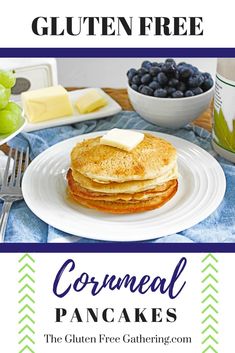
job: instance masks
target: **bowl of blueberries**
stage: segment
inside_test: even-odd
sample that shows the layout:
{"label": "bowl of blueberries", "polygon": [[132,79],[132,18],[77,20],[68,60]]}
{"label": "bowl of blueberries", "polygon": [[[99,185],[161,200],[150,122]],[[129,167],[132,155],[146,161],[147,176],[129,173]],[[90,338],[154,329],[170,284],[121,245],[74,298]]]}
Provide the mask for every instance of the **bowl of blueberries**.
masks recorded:
{"label": "bowl of blueberries", "polygon": [[139,69],[130,68],[127,73],[128,81],[128,95],[131,103],[137,113],[145,119],[150,122],[160,126],[175,129],[183,126],[191,122],[202,114],[208,107],[213,96],[214,82],[210,74],[206,72],[201,72],[197,67],[185,62],[176,63],[174,59],[167,59],[163,62],[152,62],[145,60]]}

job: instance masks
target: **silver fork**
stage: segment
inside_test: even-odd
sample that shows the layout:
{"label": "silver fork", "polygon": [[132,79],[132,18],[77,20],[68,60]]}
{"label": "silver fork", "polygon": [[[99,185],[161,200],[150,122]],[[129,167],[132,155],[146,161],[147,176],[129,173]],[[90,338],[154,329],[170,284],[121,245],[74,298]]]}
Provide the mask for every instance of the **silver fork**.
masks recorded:
{"label": "silver fork", "polygon": [[[23,158],[24,154],[23,150],[21,151],[15,150],[14,157],[14,161],[12,173],[10,178],[9,175],[10,164],[12,153],[12,149],[10,149],[8,157],[6,166],[4,171],[4,175],[2,185],[0,191],[0,197],[4,202],[0,219],[0,242],[4,242],[5,232],[10,210],[13,202],[23,199],[21,188],[21,181],[23,173],[28,166],[29,162],[29,152],[28,148],[25,155],[24,170],[23,172]],[[18,165],[17,163],[18,155],[19,156]]]}

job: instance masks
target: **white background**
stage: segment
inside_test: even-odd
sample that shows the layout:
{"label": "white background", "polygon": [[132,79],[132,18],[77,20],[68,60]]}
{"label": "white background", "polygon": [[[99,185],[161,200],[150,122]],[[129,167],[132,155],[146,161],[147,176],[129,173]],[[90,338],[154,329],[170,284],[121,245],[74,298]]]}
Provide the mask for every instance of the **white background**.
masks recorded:
{"label": "white background", "polygon": [[[117,1],[104,0],[94,1],[90,0],[79,2],[77,0],[61,1],[52,1],[44,0],[38,1],[23,0],[19,1],[6,1],[1,4],[0,21],[1,47],[235,47],[233,2],[230,0],[224,0],[218,3],[210,1],[200,0],[193,2],[187,0],[175,1],[171,0],[158,2],[154,0],[149,0],[148,2],[126,1],[121,0]],[[129,37],[120,36],[115,38],[111,37],[89,37],[85,36],[73,37],[68,36],[62,37],[36,37],[31,30],[32,19],[39,16],[71,16],[75,17],[82,16],[131,16],[135,17],[144,16],[165,16],[169,17],[178,16],[202,16],[204,19],[204,36],[192,37],[183,36],[181,37],[156,37],[148,36],[140,38],[138,35]]]}
{"label": "white background", "polygon": [[[44,353],[55,352],[61,353],[66,351],[88,353],[94,350],[99,353],[114,352],[142,352],[144,348],[149,352],[186,353],[197,353],[202,351],[201,342],[202,318],[201,313],[202,307],[201,302],[202,278],[201,271],[203,267],[201,261],[205,254],[134,254],[93,254],[86,253],[82,254],[32,254],[35,260],[36,293],[34,298],[36,302],[36,344],[35,351]],[[72,282],[84,271],[101,280],[107,273],[122,276],[128,273],[139,277],[148,274],[153,278],[157,275],[170,278],[174,267],[182,256],[187,257],[188,263],[179,284],[186,280],[187,284],[185,288],[176,300],[170,300],[167,296],[156,293],[148,293],[144,295],[132,294],[127,290],[123,289],[117,292],[110,292],[105,290],[93,298],[87,289],[79,293],[72,292],[66,297],[62,299],[57,298],[52,292],[53,281],[57,272],[65,260],[72,258],[76,263],[76,269],[64,277],[64,286]],[[86,307],[101,308],[114,307],[117,312],[124,307],[130,310],[134,307],[160,307],[164,308],[177,307],[178,319],[174,324],[164,323],[120,323],[109,324],[101,322],[97,323],[69,323],[69,314],[64,323],[55,323],[55,307],[65,307],[71,315],[72,310],[77,307],[82,311]],[[17,343],[19,339],[17,322],[19,318],[18,291],[20,287],[17,283],[19,276],[17,272],[19,266],[18,261],[22,254],[1,254],[0,261],[1,268],[7,268],[7,271],[1,271],[0,276],[1,285],[0,300],[0,309],[2,320],[2,332],[0,346],[9,352],[14,353],[18,351]],[[88,345],[70,345],[66,344],[46,345],[43,336],[46,333],[62,336],[66,333],[74,333],[78,335],[95,335],[102,333],[113,335],[121,335],[125,332],[134,335],[141,333],[147,335],[155,335],[192,336],[193,345],[180,345],[158,346],[150,344],[141,345],[117,344],[98,344],[94,346]],[[229,275],[235,264],[234,254],[216,254],[219,261],[217,266],[219,270],[217,277],[219,281],[217,298],[219,303],[217,308],[219,312],[218,318],[219,342],[218,351],[226,353],[230,352],[234,344],[232,318],[235,314],[234,310],[233,299],[235,288],[234,282]]]}

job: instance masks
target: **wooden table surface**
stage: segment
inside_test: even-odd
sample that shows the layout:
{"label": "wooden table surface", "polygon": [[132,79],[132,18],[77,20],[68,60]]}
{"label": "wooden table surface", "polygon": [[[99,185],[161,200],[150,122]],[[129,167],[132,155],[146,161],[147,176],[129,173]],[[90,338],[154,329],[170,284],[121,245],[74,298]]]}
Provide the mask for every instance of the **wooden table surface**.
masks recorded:
{"label": "wooden table surface", "polygon": [[[133,109],[129,100],[128,99],[127,91],[126,89],[122,89],[104,88],[104,91],[120,104],[123,110],[133,110]],[[212,125],[212,103],[205,112],[199,117],[194,122],[195,124],[204,128],[210,131],[211,131]],[[8,151],[8,146],[6,145],[2,145],[1,147],[0,145],[0,149],[7,153]],[[76,87],[69,87],[71,88],[66,88],[70,91],[71,91],[78,88]]]}

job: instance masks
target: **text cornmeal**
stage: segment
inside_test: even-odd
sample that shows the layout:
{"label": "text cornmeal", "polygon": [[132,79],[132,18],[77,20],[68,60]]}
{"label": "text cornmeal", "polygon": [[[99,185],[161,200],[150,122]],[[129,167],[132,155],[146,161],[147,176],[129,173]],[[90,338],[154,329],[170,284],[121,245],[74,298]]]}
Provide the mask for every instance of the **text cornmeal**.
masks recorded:
{"label": "text cornmeal", "polygon": [[176,266],[170,279],[158,276],[152,278],[148,275],[145,275],[139,279],[134,275],[127,274],[122,277],[106,274],[102,280],[99,280],[85,272],[81,273],[76,279],[67,280],[68,275],[75,270],[76,265],[73,259],[66,260],[59,270],[55,278],[53,286],[53,292],[57,297],[61,298],[65,297],[72,289],[76,292],[80,292],[89,286],[91,294],[94,296],[98,295],[102,290],[107,289],[112,291],[116,290],[120,290],[123,288],[128,288],[133,293],[137,292],[141,294],[144,294],[150,291],[168,295],[170,299],[175,299],[181,292],[185,286],[186,282],[180,283],[177,290],[176,285],[180,277],[186,266],[187,262],[186,258],[182,257]]}

